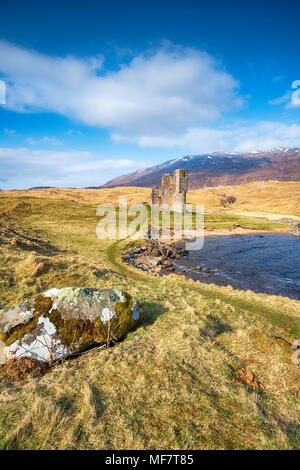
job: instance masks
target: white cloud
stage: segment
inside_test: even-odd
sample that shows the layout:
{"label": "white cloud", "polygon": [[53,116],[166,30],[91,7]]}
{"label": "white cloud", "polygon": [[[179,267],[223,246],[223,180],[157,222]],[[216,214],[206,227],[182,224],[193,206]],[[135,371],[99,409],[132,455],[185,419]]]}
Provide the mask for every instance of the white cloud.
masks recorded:
{"label": "white cloud", "polygon": [[5,134],[9,136],[17,136],[16,130],[12,129],[9,129],[5,128],[4,131]]}
{"label": "white cloud", "polygon": [[278,98],[273,99],[269,101],[269,104],[274,105],[279,105],[287,103],[291,101],[292,95],[292,91],[287,91],[284,95]]}
{"label": "white cloud", "polygon": [[[34,186],[57,186],[70,187],[97,186],[121,174],[152,165],[149,161],[136,162],[130,159],[102,159],[98,156],[90,152],[76,151],[35,150],[26,148],[0,148],[0,189],[19,188],[28,188]],[[144,147],[157,147],[176,148],[176,154],[179,148],[184,152],[200,153],[218,151],[238,151],[245,152],[253,150],[265,150],[277,147],[300,147],[300,125],[286,125],[279,122],[262,122],[255,124],[246,123],[238,127],[219,129],[192,128],[176,137],[152,136],[136,138],[134,142]],[[122,140],[122,135],[117,137]]]}
{"label": "white cloud", "polygon": [[242,105],[242,99],[238,95],[238,82],[217,63],[213,57],[198,50],[165,44],[159,49],[149,51],[133,58],[128,65],[121,65],[117,71],[107,71],[103,69],[103,58],[99,56],[89,59],[81,59],[70,56],[64,58],[52,57],[19,47],[5,41],[0,41],[0,71],[7,81],[7,109],[23,112],[49,111],[73,118],[88,125],[107,127],[140,135],[146,132],[152,134],[161,131],[172,134],[219,117],[225,111],[237,109]]}
{"label": "white cloud", "polygon": [[33,139],[35,138],[29,137],[26,140],[26,141],[29,145],[34,146],[41,144],[49,144],[53,145],[58,146],[63,144],[60,140],[55,137],[51,137],[45,136],[39,140]]}
{"label": "white cloud", "polygon": [[0,189],[19,188],[28,188],[34,186],[66,186],[70,187],[97,186],[118,175],[122,172],[127,172],[145,166],[145,162],[138,162],[128,159],[104,159],[102,160],[91,152],[77,151],[59,151],[33,150],[26,148],[0,148],[0,165],[1,169],[0,178]]}
{"label": "white cloud", "polygon": [[112,134],[112,141],[115,143],[133,143],[137,144],[141,147],[147,147],[174,148],[179,147],[183,149],[205,152],[216,151],[223,151],[228,145],[227,133],[224,131],[216,129],[198,128],[189,128],[183,133],[176,135],[178,136],[149,135],[134,137],[118,134]]}
{"label": "white cloud", "polygon": [[2,80],[0,80],[0,105],[5,105],[6,103],[6,85],[4,81]]}
{"label": "white cloud", "polygon": [[152,136],[148,135],[137,137],[119,134],[112,134],[112,140],[116,143],[134,143],[142,147],[179,148],[186,152],[192,151],[198,153],[221,151],[249,151],[257,149],[264,150],[276,147],[300,147],[300,125],[287,125],[277,122],[262,121],[254,124],[246,123],[221,129],[213,128],[191,128],[184,132],[176,136],[168,137],[161,135]]}
{"label": "white cloud", "polygon": [[[112,133],[112,141],[117,144],[131,143],[142,147],[173,148],[180,152],[247,151],[277,147],[300,146],[300,125],[289,125],[278,122],[241,122],[225,127],[215,124],[224,113],[237,110],[243,105],[243,99],[239,94],[237,81],[209,54],[194,49],[164,44],[158,49],[149,50],[132,58],[128,65],[121,64],[117,70],[106,70],[103,65],[104,59],[100,56],[91,58],[53,57],[19,47],[5,41],[0,41],[0,72],[7,85],[6,109],[24,113],[33,112],[52,112],[75,119],[75,123],[108,128]],[[90,152],[76,151],[44,151],[36,149],[0,149],[0,188],[40,186],[81,186],[98,185],[119,174],[145,166],[146,162],[138,163],[129,159],[100,159]],[[62,145],[56,137],[45,136],[40,139],[28,137],[27,144],[34,147],[41,144]],[[285,104],[287,108],[291,107],[291,89],[284,96],[270,101],[270,105]],[[67,135],[81,135],[81,130],[69,129]],[[16,135],[15,130],[5,129],[5,133],[11,136]]]}
{"label": "white cloud", "polygon": [[67,131],[67,135],[72,136],[70,135],[75,135],[82,136],[83,134],[83,132],[77,129],[70,129]]}
{"label": "white cloud", "polygon": [[285,109],[299,109],[300,105],[300,80],[295,80],[292,85],[292,89],[287,91],[284,95],[278,98],[273,99],[269,101],[269,104],[274,105],[280,105],[285,104]]}
{"label": "white cloud", "polygon": [[287,125],[280,122],[274,122],[262,121],[254,125],[239,129],[231,134],[236,143],[235,149],[238,151],[246,151],[254,149],[258,149],[265,150],[280,147],[300,147],[300,125],[293,124],[291,125]]}

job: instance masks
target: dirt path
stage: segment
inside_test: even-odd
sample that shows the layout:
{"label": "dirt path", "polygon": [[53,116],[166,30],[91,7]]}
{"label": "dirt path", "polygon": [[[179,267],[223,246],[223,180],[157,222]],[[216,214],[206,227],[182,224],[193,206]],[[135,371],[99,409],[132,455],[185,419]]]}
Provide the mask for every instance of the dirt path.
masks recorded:
{"label": "dirt path", "polygon": [[296,221],[300,221],[300,217],[288,214],[282,214],[266,213],[252,212],[247,211],[243,212],[226,212],[227,215],[235,215],[253,217],[265,219],[276,222],[276,221],[280,221],[283,219],[288,219]]}
{"label": "dirt path", "polygon": [[177,240],[182,240],[190,237],[193,238],[196,236],[199,237],[215,236],[236,235],[261,234],[274,233],[281,233],[292,234],[289,230],[285,229],[269,230],[247,229],[240,227],[228,229],[204,229],[204,232],[198,230],[196,231],[186,231],[183,238],[182,234],[177,236],[176,236],[173,231],[170,238],[165,238],[160,235],[159,240],[168,243],[173,242]]}

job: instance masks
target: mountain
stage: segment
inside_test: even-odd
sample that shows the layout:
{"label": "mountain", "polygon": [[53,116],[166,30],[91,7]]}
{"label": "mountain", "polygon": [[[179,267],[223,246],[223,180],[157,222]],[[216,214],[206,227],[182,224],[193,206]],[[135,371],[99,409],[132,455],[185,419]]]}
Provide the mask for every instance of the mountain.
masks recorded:
{"label": "mountain", "polygon": [[300,181],[300,148],[278,148],[268,151],[254,151],[247,153],[234,152],[230,153],[216,153],[184,156],[149,168],[139,170],[116,178],[99,187],[104,188],[123,186],[128,186],[151,187],[156,185],[160,185],[162,173],[172,173],[177,169],[187,169],[189,172],[189,189],[197,189],[206,186],[229,185],[241,184],[253,181],[260,181],[273,179],[283,181]]}
{"label": "mountain", "polygon": [[30,190],[45,189],[49,189],[52,187],[50,186],[35,186],[37,187],[32,187],[28,189]]}

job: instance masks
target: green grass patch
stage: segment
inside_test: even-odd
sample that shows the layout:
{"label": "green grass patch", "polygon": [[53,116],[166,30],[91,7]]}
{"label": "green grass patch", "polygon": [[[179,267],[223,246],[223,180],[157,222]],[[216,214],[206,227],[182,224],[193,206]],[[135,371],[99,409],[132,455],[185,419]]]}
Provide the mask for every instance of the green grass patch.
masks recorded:
{"label": "green grass patch", "polygon": [[[146,313],[146,321],[113,348],[91,351],[85,355],[57,366],[44,377],[16,385],[9,382],[4,372],[0,369],[0,449],[186,449],[300,449],[299,408],[299,367],[292,362],[292,348],[273,336],[299,338],[299,302],[285,298],[197,283],[175,275],[157,278],[122,263],[120,254],[128,248],[146,242],[125,240],[118,242],[99,240],[96,235],[96,206],[80,204],[64,200],[28,198],[0,198],[0,238],[4,233],[0,248],[0,304],[13,305],[53,287],[81,286],[122,289],[139,299]],[[206,220],[207,228],[221,228],[239,225],[248,228],[270,227],[269,222],[245,217],[208,214]],[[244,384],[234,382],[235,373],[242,368],[251,371],[264,387],[259,393]],[[10,244],[4,230],[15,230],[15,242]],[[39,243],[23,246],[25,236],[37,239]],[[40,245],[44,252],[36,251]]]}

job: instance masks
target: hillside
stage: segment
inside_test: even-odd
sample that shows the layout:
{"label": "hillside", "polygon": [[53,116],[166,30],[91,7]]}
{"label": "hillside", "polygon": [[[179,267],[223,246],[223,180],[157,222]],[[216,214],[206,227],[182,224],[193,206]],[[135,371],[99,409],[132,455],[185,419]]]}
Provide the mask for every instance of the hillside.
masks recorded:
{"label": "hillside", "polygon": [[300,181],[300,149],[280,149],[282,148],[269,151],[246,153],[217,153],[185,156],[148,168],[139,170],[116,178],[101,186],[104,188],[122,186],[134,186],[151,187],[156,185],[160,185],[162,173],[172,173],[177,169],[187,169],[189,172],[189,185],[190,189],[196,189],[207,186],[230,185],[234,185],[246,183],[253,181],[261,181],[273,179],[281,181]]}
{"label": "hillside", "polygon": [[5,373],[0,371],[0,447],[4,449],[299,449],[300,437],[298,417],[300,393],[299,370],[292,362],[292,348],[284,341],[275,337],[300,338],[299,317],[300,303],[286,298],[235,290],[231,288],[200,284],[175,275],[163,278],[156,278],[121,263],[120,256],[130,242],[120,244],[97,240],[95,232],[97,221],[95,214],[96,205],[82,204],[68,200],[31,197],[20,198],[2,197],[0,201],[0,261],[1,269],[0,304],[14,305],[50,288],[68,285],[125,289],[140,300],[146,313],[145,322],[112,349],[94,350],[83,356],[56,366],[43,377],[31,379],[24,383],[12,383]]}
{"label": "hillside", "polygon": [[[234,186],[229,186],[207,187],[197,190],[190,190],[187,195],[187,202],[195,204],[204,204],[205,208],[205,212],[232,213],[240,213],[246,215],[252,215],[265,216],[273,218],[281,218],[294,216],[295,218],[300,217],[300,186],[298,182],[281,182],[273,181],[255,182]],[[119,196],[127,195],[128,205],[138,203],[149,202],[150,192],[149,188],[135,187],[115,187],[117,188],[89,189],[76,189],[60,188],[21,190],[4,191],[0,193],[0,198],[17,198],[31,197],[53,199],[60,199],[85,204],[92,204],[111,203],[117,206]],[[226,208],[222,207],[220,201],[226,195],[236,196],[236,202]]]}

